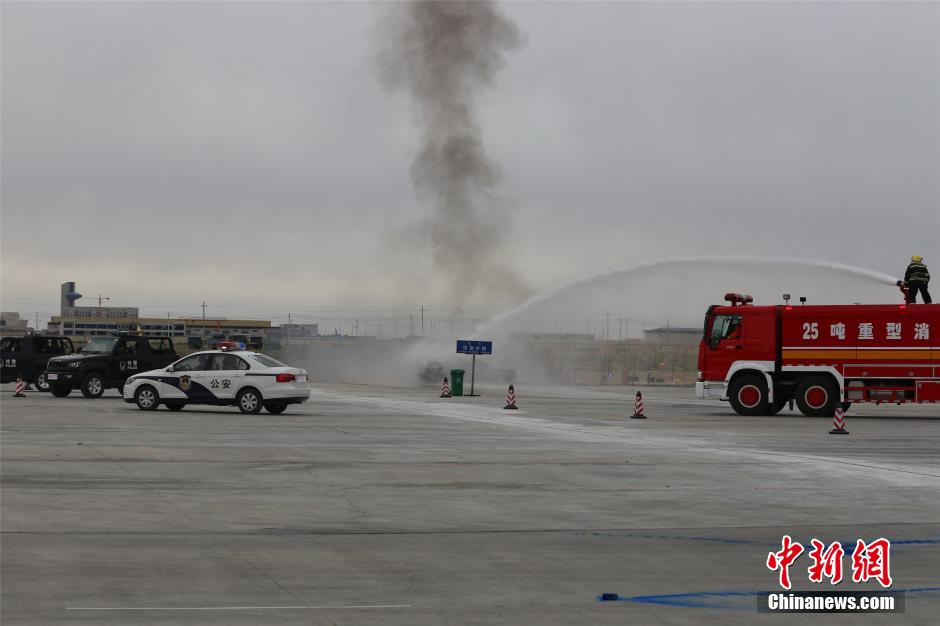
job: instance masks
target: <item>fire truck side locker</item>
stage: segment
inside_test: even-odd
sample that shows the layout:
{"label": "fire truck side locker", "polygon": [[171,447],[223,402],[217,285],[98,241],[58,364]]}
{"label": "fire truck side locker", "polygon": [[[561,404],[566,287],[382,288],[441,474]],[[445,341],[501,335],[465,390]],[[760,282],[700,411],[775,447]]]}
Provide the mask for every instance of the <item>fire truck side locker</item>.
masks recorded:
{"label": "fire truck side locker", "polygon": [[916,385],[916,402],[928,402],[932,403],[936,402],[940,402],[940,381],[918,381]]}

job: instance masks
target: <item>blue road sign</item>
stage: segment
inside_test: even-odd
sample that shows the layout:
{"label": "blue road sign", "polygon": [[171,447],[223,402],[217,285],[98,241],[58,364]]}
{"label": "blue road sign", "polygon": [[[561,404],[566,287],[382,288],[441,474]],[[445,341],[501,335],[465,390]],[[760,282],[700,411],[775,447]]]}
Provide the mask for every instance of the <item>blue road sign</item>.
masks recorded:
{"label": "blue road sign", "polygon": [[459,353],[479,355],[488,354],[492,354],[492,341],[458,340],[456,341],[456,352]]}

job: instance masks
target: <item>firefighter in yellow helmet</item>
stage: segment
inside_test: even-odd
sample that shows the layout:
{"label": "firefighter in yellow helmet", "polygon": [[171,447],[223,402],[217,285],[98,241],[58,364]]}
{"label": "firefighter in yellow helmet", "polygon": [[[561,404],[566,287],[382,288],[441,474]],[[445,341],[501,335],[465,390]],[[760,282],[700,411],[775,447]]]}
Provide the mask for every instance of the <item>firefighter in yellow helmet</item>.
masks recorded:
{"label": "firefighter in yellow helmet", "polygon": [[907,296],[907,303],[916,303],[916,297],[918,290],[922,295],[924,303],[929,304],[933,302],[927,288],[929,283],[930,277],[927,267],[923,262],[922,256],[913,255],[905,273],[904,282],[908,289]]}

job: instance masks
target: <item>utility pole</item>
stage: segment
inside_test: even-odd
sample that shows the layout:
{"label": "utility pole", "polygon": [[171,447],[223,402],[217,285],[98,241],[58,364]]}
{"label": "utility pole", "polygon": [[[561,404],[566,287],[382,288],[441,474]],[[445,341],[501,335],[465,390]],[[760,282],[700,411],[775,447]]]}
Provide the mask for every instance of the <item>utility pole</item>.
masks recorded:
{"label": "utility pole", "polygon": [[420,309],[421,315],[421,335],[424,336],[424,317],[425,307],[422,305]]}
{"label": "utility pole", "polygon": [[621,384],[628,384],[627,362],[626,355],[626,344],[624,341],[622,344],[622,367]]}
{"label": "utility pole", "polygon": [[202,304],[202,331],[203,339],[201,347],[204,349],[208,347],[208,343],[206,340],[206,303],[203,299]]}
{"label": "utility pole", "polygon": [[101,318],[101,314],[102,302],[103,300],[108,301],[111,299],[107,297],[103,297],[99,292],[98,297],[98,302],[97,317]]}
{"label": "utility pole", "polygon": [[611,312],[607,311],[605,312],[606,324],[605,337],[605,341],[609,341],[610,337],[610,313]]}
{"label": "utility pole", "polygon": [[292,329],[292,315],[289,311],[288,316],[288,329],[287,327],[288,334],[288,338],[290,338]]}
{"label": "utility pole", "polygon": [[414,336],[414,316],[413,314],[409,314],[409,336],[412,337]]}

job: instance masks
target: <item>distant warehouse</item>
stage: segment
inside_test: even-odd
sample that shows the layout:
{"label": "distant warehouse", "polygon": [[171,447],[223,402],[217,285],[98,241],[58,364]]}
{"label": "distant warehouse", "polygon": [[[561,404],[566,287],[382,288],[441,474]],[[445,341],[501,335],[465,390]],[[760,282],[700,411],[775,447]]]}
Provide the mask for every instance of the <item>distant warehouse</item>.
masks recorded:
{"label": "distant warehouse", "polygon": [[75,301],[82,297],[75,289],[75,282],[65,282],[61,287],[61,302],[60,315],[53,315],[48,325],[48,333],[75,336],[98,336],[121,332],[138,332],[152,336],[199,337],[244,335],[265,336],[271,327],[271,322],[267,320],[236,320],[214,317],[141,317],[137,307],[83,306],[76,306]]}
{"label": "distant warehouse", "polygon": [[53,316],[48,325],[48,333],[75,336],[94,336],[107,335],[117,332],[135,332],[139,330],[141,334],[151,336],[206,337],[218,334],[230,335],[266,335],[271,327],[271,322],[266,320],[247,320],[220,318],[163,318],[141,317],[111,317],[105,318],[77,316]]}
{"label": "distant warehouse", "polygon": [[644,337],[645,341],[661,345],[698,345],[702,337],[702,328],[680,327],[667,327],[644,330]]}

